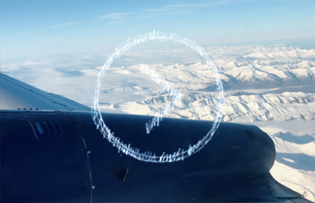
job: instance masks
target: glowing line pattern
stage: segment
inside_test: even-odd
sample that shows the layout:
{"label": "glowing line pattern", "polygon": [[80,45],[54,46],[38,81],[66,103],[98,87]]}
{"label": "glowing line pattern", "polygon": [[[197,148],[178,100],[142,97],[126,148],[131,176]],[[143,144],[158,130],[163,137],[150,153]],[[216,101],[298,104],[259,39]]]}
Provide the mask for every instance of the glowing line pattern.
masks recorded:
{"label": "glowing line pattern", "polygon": [[[92,117],[97,129],[101,132],[104,138],[105,138],[122,152],[138,160],[147,162],[160,163],[173,162],[182,160],[201,150],[213,137],[222,119],[225,103],[224,93],[222,83],[217,69],[210,58],[202,48],[195,43],[187,39],[175,34],[163,33],[154,31],[147,34],[138,36],[132,39],[128,39],[124,45],[116,49],[103,66],[97,76],[97,81],[95,87],[95,93],[93,101]],[[209,132],[195,144],[186,149],[180,149],[172,154],[166,154],[163,151],[162,155],[156,155],[151,152],[140,152],[140,149],[133,148],[129,145],[123,143],[119,138],[115,137],[113,132],[107,127],[102,117],[99,105],[99,95],[101,83],[106,71],[107,71],[114,60],[118,58],[124,53],[128,51],[133,47],[148,40],[163,41],[172,41],[183,44],[187,47],[199,54],[200,54],[212,70],[213,73],[216,78],[216,82],[218,95],[219,107],[216,113],[216,118]]]}
{"label": "glowing line pattern", "polygon": [[159,122],[163,120],[162,119],[168,112],[169,111],[173,110],[181,100],[182,96],[182,93],[178,90],[173,88],[164,78],[162,79],[160,78],[158,73],[155,73],[155,69],[154,66],[152,71],[149,70],[147,65],[140,64],[140,71],[145,75],[150,76],[148,77],[162,87],[164,91],[165,89],[169,94],[171,98],[171,102],[167,103],[165,108],[164,111],[158,111],[158,115],[156,116],[144,126],[146,126],[146,132],[148,135],[153,128],[153,127],[158,126],[159,126]]}

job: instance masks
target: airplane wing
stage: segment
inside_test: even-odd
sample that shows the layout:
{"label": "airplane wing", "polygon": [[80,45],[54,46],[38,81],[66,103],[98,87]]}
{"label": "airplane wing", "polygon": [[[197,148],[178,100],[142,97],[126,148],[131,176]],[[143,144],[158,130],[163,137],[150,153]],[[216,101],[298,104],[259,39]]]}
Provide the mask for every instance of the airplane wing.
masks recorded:
{"label": "airplane wing", "polygon": [[1,98],[0,109],[23,110],[69,110],[90,111],[90,108],[74,101],[53,93],[48,93],[11,77],[0,72],[0,90]]}
{"label": "airplane wing", "polygon": [[[268,135],[255,126],[230,123],[221,123],[215,137],[202,150],[183,161],[159,164],[139,161],[122,153],[109,143],[96,128],[91,117],[90,108],[58,95],[50,94],[0,73],[1,106],[0,113],[1,153],[1,202],[265,202],[306,203],[310,202],[297,193],[276,181],[269,172],[274,162],[276,153],[274,144]],[[153,151],[159,154],[187,147],[190,143],[194,143],[211,128],[212,122],[165,118],[160,126],[154,129],[150,135],[146,135],[144,123],[153,117],[148,116],[102,113],[103,119],[112,131],[122,140],[144,151]]]}

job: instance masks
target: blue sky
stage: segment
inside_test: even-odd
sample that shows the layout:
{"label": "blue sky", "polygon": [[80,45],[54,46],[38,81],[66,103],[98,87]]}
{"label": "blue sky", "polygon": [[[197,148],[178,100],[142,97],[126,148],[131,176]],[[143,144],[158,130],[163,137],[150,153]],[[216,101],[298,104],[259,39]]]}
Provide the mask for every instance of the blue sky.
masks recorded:
{"label": "blue sky", "polygon": [[285,1],[254,1],[220,0],[204,1],[85,1],[1,1],[0,7],[1,11],[1,59],[40,57],[46,55],[77,53],[89,53],[106,54],[125,41],[130,37],[156,30],[163,32],[174,33],[188,38],[203,46],[222,44],[249,44],[253,42],[270,41],[274,43],[281,43],[291,40],[295,40],[297,45],[302,41],[314,48],[315,36],[315,1]]}

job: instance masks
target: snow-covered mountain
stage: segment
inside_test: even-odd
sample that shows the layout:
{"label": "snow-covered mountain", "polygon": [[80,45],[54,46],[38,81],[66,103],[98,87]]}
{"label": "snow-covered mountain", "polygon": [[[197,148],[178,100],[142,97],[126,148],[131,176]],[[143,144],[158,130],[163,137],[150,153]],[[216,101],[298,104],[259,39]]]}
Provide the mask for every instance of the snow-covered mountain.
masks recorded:
{"label": "snow-covered mountain", "polygon": [[[238,91],[227,93],[225,101],[226,105],[224,113],[224,121],[232,121],[236,122],[243,121],[285,121],[296,120],[315,121],[315,94],[310,93],[296,92],[270,93],[257,93],[257,90],[251,91],[246,91]],[[211,110],[216,108],[217,103],[214,95],[208,94],[201,94],[197,95],[192,95],[184,96],[182,100],[182,104],[177,112],[177,115],[182,118],[206,119],[213,120],[215,116]],[[169,100],[169,96],[159,96],[157,97],[153,97],[144,101],[145,104],[149,104],[164,103]],[[208,112],[204,111],[208,110]]]}
{"label": "snow-covered mountain", "polygon": [[[263,47],[265,46],[251,47],[245,46],[243,47],[214,47],[206,49],[208,53],[212,56],[214,62],[219,70],[225,93],[225,104],[224,121],[244,122],[253,121],[285,121],[296,120],[315,121],[315,50],[304,50],[297,48],[279,46]],[[150,64],[151,67],[155,67],[160,76],[168,80],[173,87],[179,89],[183,92],[181,103],[169,116],[176,117],[209,120],[215,119],[215,112],[218,105],[215,92],[216,88],[216,81],[209,66],[205,63],[201,61],[196,62],[169,64],[158,63]],[[129,83],[127,87],[123,85],[118,91],[116,83],[116,92],[120,91],[123,95],[127,95],[131,92],[139,97],[131,101],[112,103],[109,105],[102,105],[103,110],[116,110],[128,113],[134,113],[154,115],[157,110],[164,107],[171,99],[168,93],[161,88],[148,85],[144,88],[135,83]],[[123,72],[132,78],[137,73],[140,65],[137,64],[132,66],[128,67],[128,72]],[[109,92],[113,92],[114,88],[109,87],[103,91],[107,92],[105,99],[115,97]],[[120,72],[119,67],[114,67],[111,73]],[[145,79],[139,79],[138,81],[144,81]]]}
{"label": "snow-covered mountain", "polygon": [[[253,47],[250,52],[242,52],[242,48],[246,50],[246,47],[237,47],[235,51],[239,51],[240,54],[228,61],[220,56],[214,58],[215,61],[218,67],[222,72],[222,78],[225,85],[225,89],[234,89],[263,88],[286,87],[291,86],[314,85],[315,77],[315,50],[302,50],[297,48],[279,47]],[[208,51],[213,53],[216,49],[208,49]],[[221,48],[220,51],[224,52],[227,50]]]}

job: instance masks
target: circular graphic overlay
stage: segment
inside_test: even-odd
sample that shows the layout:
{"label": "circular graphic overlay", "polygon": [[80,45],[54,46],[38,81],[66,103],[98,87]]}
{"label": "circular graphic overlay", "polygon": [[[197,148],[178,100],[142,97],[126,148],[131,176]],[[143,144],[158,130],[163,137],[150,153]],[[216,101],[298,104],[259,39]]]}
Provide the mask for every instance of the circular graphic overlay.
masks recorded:
{"label": "circular graphic overlay", "polygon": [[[225,104],[225,100],[223,88],[219,73],[213,62],[203,49],[195,43],[186,38],[184,38],[175,34],[163,33],[154,31],[147,34],[138,36],[132,39],[128,39],[126,43],[120,47],[116,49],[103,66],[97,76],[97,80],[95,89],[95,93],[93,101],[92,117],[97,129],[101,132],[104,138],[105,138],[123,153],[141,161],[157,163],[167,163],[183,160],[202,149],[213,137],[222,119]],[[140,150],[124,143],[119,138],[115,137],[113,132],[108,128],[103,120],[99,104],[99,95],[101,82],[105,74],[115,59],[119,58],[123,54],[131,50],[131,48],[141,43],[148,41],[148,40],[155,41],[173,41],[184,45],[201,56],[210,67],[216,79],[216,83],[217,87],[216,90],[218,94],[217,98],[219,106],[216,112],[216,117],[208,133],[201,138],[197,143],[190,145],[188,149],[181,149],[171,154],[166,154],[164,153],[158,156],[151,152],[141,153]]]}

